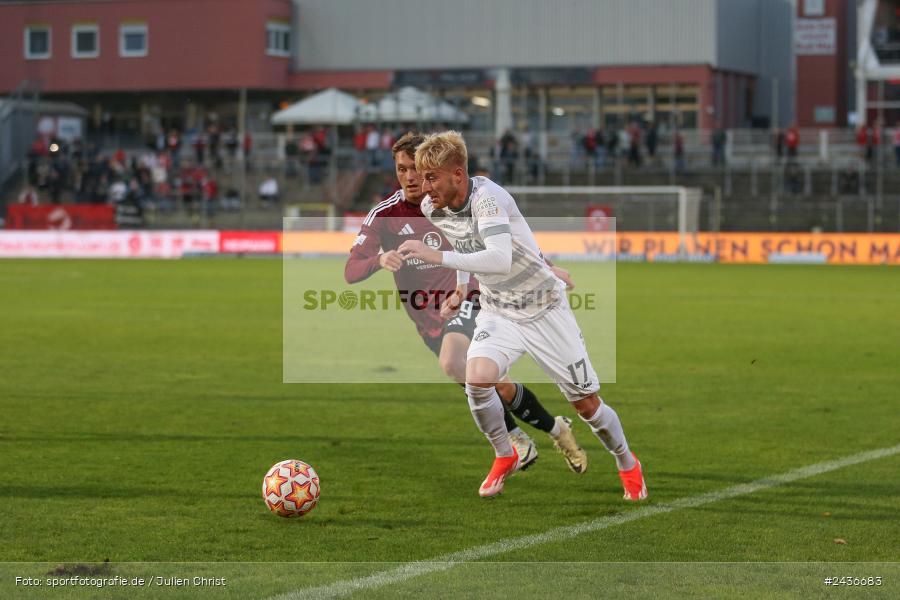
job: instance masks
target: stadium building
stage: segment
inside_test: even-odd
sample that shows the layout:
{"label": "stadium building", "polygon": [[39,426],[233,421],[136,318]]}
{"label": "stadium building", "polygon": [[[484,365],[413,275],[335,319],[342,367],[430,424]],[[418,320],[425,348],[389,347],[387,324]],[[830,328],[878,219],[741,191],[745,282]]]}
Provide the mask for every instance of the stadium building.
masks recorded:
{"label": "stadium building", "polygon": [[[794,110],[793,24],[794,4],[788,0],[571,1],[497,0],[491,2],[415,0],[364,2],[357,0],[90,0],[82,3],[63,0],[13,1],[0,2],[0,93],[9,93],[25,82],[39,86],[43,95],[77,102],[91,111],[90,128],[142,133],[172,126],[189,129],[210,112],[235,120],[245,105],[251,128],[264,127],[270,111],[280,103],[332,86],[374,99],[391,89],[413,84],[468,112],[472,129],[500,131],[509,126],[566,131],[636,119],[689,128],[737,127],[791,122]],[[240,90],[247,90],[249,104],[239,102]]]}

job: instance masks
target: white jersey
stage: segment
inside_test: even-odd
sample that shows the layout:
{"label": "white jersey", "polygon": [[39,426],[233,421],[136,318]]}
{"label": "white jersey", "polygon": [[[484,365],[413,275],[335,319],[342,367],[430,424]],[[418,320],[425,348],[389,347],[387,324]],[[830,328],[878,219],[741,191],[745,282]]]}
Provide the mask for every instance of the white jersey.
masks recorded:
{"label": "white jersey", "polygon": [[485,249],[484,238],[503,233],[511,233],[512,251],[511,271],[506,274],[489,274],[473,273],[480,285],[482,309],[518,321],[525,321],[537,318],[549,310],[559,305],[564,293],[564,285],[553,273],[545,261],[532,232],[512,197],[505,189],[486,177],[477,176],[470,178],[466,204],[458,211],[454,212],[448,208],[436,209],[427,195],[421,203],[422,213],[442,232],[457,252],[464,254],[474,253]]}

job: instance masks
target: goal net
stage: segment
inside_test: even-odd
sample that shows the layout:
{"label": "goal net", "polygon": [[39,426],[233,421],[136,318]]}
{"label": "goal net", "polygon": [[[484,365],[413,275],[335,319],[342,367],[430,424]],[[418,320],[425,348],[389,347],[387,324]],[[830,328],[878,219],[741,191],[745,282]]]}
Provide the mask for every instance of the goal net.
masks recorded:
{"label": "goal net", "polygon": [[[669,232],[678,234],[678,254],[686,254],[689,245],[687,237],[700,230],[702,189],[677,186],[511,186],[506,188],[514,197],[522,212],[530,222],[535,218],[539,224],[546,217],[557,228],[561,226],[571,230],[599,230],[625,232]],[[605,219],[611,220],[608,226],[604,224]]]}

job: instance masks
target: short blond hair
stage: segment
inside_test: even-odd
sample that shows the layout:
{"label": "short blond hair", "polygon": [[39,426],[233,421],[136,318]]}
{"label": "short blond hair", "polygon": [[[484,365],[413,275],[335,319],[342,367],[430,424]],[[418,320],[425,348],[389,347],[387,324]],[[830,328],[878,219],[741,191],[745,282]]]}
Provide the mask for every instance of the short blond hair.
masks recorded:
{"label": "short blond hair", "polygon": [[421,173],[425,170],[459,166],[466,170],[468,159],[466,144],[460,132],[450,130],[426,136],[424,141],[418,146],[415,152],[415,157],[416,170]]}

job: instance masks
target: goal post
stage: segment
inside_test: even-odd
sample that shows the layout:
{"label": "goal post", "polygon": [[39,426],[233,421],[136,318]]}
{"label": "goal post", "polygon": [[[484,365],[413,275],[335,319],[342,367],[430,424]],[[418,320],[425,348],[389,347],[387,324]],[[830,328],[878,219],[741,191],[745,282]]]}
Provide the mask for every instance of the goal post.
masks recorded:
{"label": "goal post", "polygon": [[608,205],[616,222],[616,230],[621,231],[677,231],[679,238],[679,254],[686,254],[688,246],[687,238],[700,230],[701,189],[681,186],[508,186],[507,191],[516,199],[526,216],[584,216],[587,208],[594,204]]}
{"label": "goal post", "polygon": [[308,229],[334,231],[338,230],[338,221],[335,206],[331,203],[299,203],[286,206],[284,213],[284,228],[293,230]]}

